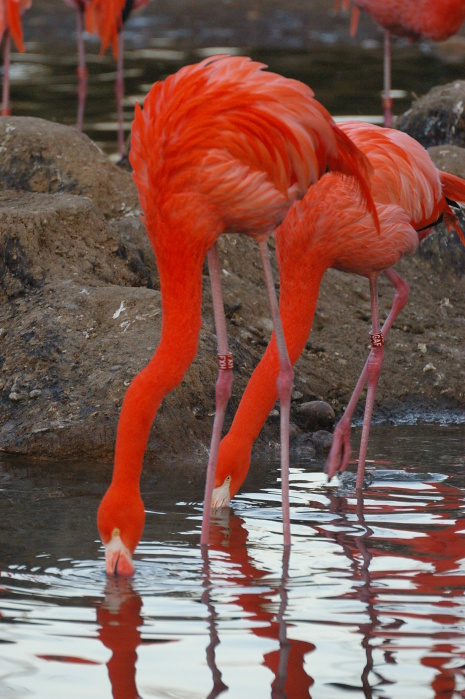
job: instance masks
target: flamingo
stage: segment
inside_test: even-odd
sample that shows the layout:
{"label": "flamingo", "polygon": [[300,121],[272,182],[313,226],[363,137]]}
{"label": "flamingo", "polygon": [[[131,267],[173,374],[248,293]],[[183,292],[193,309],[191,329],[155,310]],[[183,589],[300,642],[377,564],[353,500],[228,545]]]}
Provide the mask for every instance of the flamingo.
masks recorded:
{"label": "flamingo", "polygon": [[[412,41],[427,39],[435,41],[443,41],[457,33],[465,20],[465,2],[461,0],[353,0],[353,8],[351,24],[351,36],[355,35],[357,29],[360,11],[367,11],[384,29],[384,83],[383,98],[384,126],[391,127],[393,123],[391,89],[391,34],[405,37]],[[346,10],[349,6],[351,0],[342,0],[342,5]],[[337,0],[336,7],[340,4]]]}
{"label": "flamingo", "polygon": [[86,6],[89,0],[64,0],[65,4],[75,9],[76,13],[77,46],[78,54],[78,66],[76,71],[78,80],[77,92],[78,96],[78,108],[76,125],[77,131],[82,131],[84,113],[87,94],[88,78],[88,73],[85,61],[84,37],[85,15]]}
{"label": "flamingo", "polygon": [[[328,173],[310,188],[302,201],[296,202],[281,226],[275,231],[276,247],[280,276],[280,312],[290,360],[294,364],[302,352],[311,329],[321,280],[325,270],[331,267],[367,277],[370,285],[373,326],[371,336],[372,349],[346,413],[336,427],[332,446],[325,469],[329,477],[346,469],[350,453],[350,418],[359,395],[368,377],[368,390],[357,476],[356,488],[362,488],[367,444],[375,391],[384,356],[383,344],[389,329],[408,298],[408,284],[390,267],[405,254],[412,252],[441,218],[463,238],[457,219],[450,208],[447,198],[465,203],[465,181],[437,169],[424,148],[407,134],[394,130],[354,121],[338,125],[369,158],[374,168],[371,184],[381,227],[380,236],[363,208],[353,202],[352,193],[345,180],[335,173]],[[278,371],[275,339],[273,335],[264,356],[252,374],[229,431],[220,444],[212,502],[213,509],[227,506],[242,484],[249,469],[252,446],[276,400],[275,378]],[[394,285],[395,295],[391,311],[381,330],[377,302],[377,278],[383,270]]]}
{"label": "flamingo", "polygon": [[24,53],[25,51],[21,21],[21,17],[24,11],[30,8],[33,0],[0,0],[0,44],[3,39],[4,44],[3,53],[4,53],[3,76],[2,105],[1,115],[5,116],[10,114],[10,83],[9,78],[11,43],[12,37],[18,51]]}
{"label": "flamingo", "polygon": [[95,33],[101,38],[101,54],[105,53],[107,47],[111,44],[114,57],[117,61],[117,74],[115,86],[117,109],[118,131],[118,148],[120,156],[124,156],[124,134],[123,111],[124,86],[123,67],[123,26],[132,11],[145,6],[150,0],[87,0],[86,19],[86,28],[91,33]]}
{"label": "flamingo", "polygon": [[[207,546],[214,475],[223,419],[232,384],[232,357],[229,352],[221,291],[217,239],[223,232],[236,231],[253,237],[259,244],[278,347],[280,366],[277,388],[282,408],[282,463],[283,483],[287,477],[290,396],[293,373],[286,350],[272,276],[267,239],[286,214],[293,201],[302,195],[329,168],[354,176],[375,220],[374,205],[365,178],[370,169],[366,158],[336,125],[326,110],[314,99],[312,90],[301,83],[264,70],[266,66],[243,57],[221,55],[184,67],[164,81],[156,82],[144,100],[143,109],[136,105],[131,138],[130,159],[147,232],[154,251],[160,278],[162,301],[162,330],[160,342],[148,366],[132,380],[123,402],[118,425],[112,481],[98,509],[98,529],[105,548],[107,574],[133,574],[132,554],[143,533],[144,511],[139,482],[149,432],[162,398],[179,383],[196,355],[201,322],[202,263],[208,258],[218,345],[219,377],[216,386],[216,408],[207,474],[201,545]],[[288,530],[284,532],[285,543],[290,541]]]}

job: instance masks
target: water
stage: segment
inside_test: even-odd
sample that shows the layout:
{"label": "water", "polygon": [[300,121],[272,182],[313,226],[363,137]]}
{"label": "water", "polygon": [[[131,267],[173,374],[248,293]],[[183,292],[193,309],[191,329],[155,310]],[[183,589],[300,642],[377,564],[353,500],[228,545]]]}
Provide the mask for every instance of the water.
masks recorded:
{"label": "water", "polygon": [[202,487],[173,478],[161,481],[145,472],[142,486],[148,516],[143,540],[135,555],[136,575],[131,581],[107,579],[95,525],[96,508],[108,480],[107,466],[35,463],[3,457],[0,473],[1,522],[0,575],[0,696],[4,699],[59,696],[93,699],[149,697],[170,698],[249,697],[336,699],[352,696],[394,699],[411,695],[418,699],[465,697],[465,425],[374,427],[370,446],[372,478],[361,502],[344,479],[327,485],[319,459],[293,465],[291,475],[292,547],[289,560],[283,558],[278,464],[255,461],[252,473],[230,511],[214,518],[208,557],[202,558],[199,546]]}
{"label": "water", "polygon": [[[195,62],[212,53],[228,51],[248,55],[269,65],[272,70],[303,81],[311,86],[319,99],[335,117],[357,116],[381,124],[382,44],[380,35],[371,29],[372,40],[363,39],[363,30],[358,40],[349,40],[348,19],[336,21],[328,12],[319,13],[326,26],[320,28],[317,17],[312,16],[307,26],[280,12],[275,3],[263,4],[261,30],[250,28],[255,24],[249,12],[229,19],[237,25],[227,25],[228,10],[240,10],[240,3],[203,2],[180,3],[177,17],[160,4],[153,2],[130,18],[125,28],[125,128],[128,135],[133,116],[135,102],[141,102],[154,81],[164,78],[185,64]],[[12,114],[41,117],[74,126],[76,118],[76,58],[74,12],[60,0],[38,0],[24,16],[27,53],[12,55]],[[464,77],[465,54],[457,63],[444,63],[429,44],[411,45],[395,40],[393,51],[393,83],[395,102],[394,112],[399,115],[410,106],[414,94],[422,95],[435,85]],[[86,44],[89,85],[84,131],[116,160],[116,116],[114,92],[115,62],[110,51],[99,57],[99,42],[87,35]]]}

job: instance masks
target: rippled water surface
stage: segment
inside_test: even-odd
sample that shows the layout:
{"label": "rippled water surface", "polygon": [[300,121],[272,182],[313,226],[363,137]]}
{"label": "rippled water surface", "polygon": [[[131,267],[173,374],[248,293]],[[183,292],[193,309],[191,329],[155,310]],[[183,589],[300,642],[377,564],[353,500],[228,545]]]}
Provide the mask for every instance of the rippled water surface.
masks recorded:
{"label": "rippled water surface", "polygon": [[164,480],[145,474],[142,485],[148,518],[143,540],[135,555],[136,575],[131,581],[106,579],[102,548],[96,536],[95,513],[108,479],[108,470],[96,464],[76,466],[8,460],[0,462],[0,591],[0,697],[4,698],[65,696],[92,699],[150,697],[255,697],[334,699],[353,696],[395,698],[465,697],[465,425],[392,427],[375,426],[369,451],[373,457],[371,483],[358,501],[350,481],[325,482],[320,459],[293,465],[291,479],[292,548],[288,559],[282,550],[279,470],[275,463],[254,462],[253,472],[231,510],[214,519],[208,556],[202,556],[199,545],[202,487],[174,479]]}

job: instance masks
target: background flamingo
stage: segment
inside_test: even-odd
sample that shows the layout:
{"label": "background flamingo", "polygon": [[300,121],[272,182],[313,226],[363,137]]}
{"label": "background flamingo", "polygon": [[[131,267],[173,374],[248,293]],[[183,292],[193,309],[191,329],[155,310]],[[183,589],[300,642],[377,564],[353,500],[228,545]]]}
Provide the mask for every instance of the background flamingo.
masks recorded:
{"label": "background flamingo", "polygon": [[[391,33],[416,41],[420,39],[429,39],[435,41],[442,41],[452,36],[458,31],[465,20],[465,2],[461,0],[353,0],[353,6],[351,26],[351,35],[354,36],[357,28],[360,10],[368,12],[385,30],[384,37],[384,83],[383,98],[384,126],[391,127],[393,123],[391,89]],[[351,0],[342,0],[343,7],[348,8]]]}
{"label": "background flamingo", "polygon": [[1,115],[10,115],[10,82],[9,78],[11,43],[12,37],[18,51],[25,52],[21,22],[21,16],[25,10],[29,9],[33,0],[0,0],[0,42],[3,41],[3,57],[4,55],[3,67],[2,111]]}
{"label": "background flamingo", "polygon": [[[147,231],[153,247],[160,276],[163,320],[160,344],[148,366],[133,379],[124,399],[119,422],[112,482],[99,507],[98,528],[106,550],[107,573],[133,574],[132,554],[143,532],[144,510],[139,484],[143,457],[152,423],[163,396],[179,384],[196,354],[201,323],[202,269],[206,255],[208,259],[219,354],[219,376],[216,388],[216,409],[208,468],[201,544],[208,544],[211,499],[221,429],[232,382],[232,358],[229,353],[221,291],[217,242],[220,233],[236,230],[254,238],[259,244],[277,341],[280,369],[277,380],[282,409],[282,476],[285,483],[288,472],[289,415],[292,372],[282,331],[266,241],[296,199],[330,167],[356,175],[371,206],[373,202],[361,173],[368,173],[368,161],[337,126],[306,85],[263,70],[264,66],[243,57],[217,56],[187,67],[152,87],[141,110],[137,104],[132,132],[130,157]],[[288,507],[284,498],[285,542],[289,542]]]}
{"label": "background flamingo", "polygon": [[77,75],[78,83],[77,91],[78,97],[78,108],[76,126],[78,132],[82,130],[84,112],[87,93],[88,77],[88,72],[86,67],[85,56],[84,38],[85,12],[86,6],[89,0],[64,0],[65,3],[76,10],[76,21],[77,39],[78,61]]}
{"label": "background flamingo", "polygon": [[[426,151],[413,139],[404,133],[359,122],[349,122],[339,126],[369,156],[374,168],[372,192],[377,204],[381,230],[380,236],[363,208],[354,203],[350,186],[337,174],[329,173],[310,189],[303,200],[295,204],[275,234],[280,275],[280,312],[291,362],[295,364],[303,349],[311,329],[321,279],[327,268],[332,267],[369,277],[373,321],[372,338],[373,347],[363,378],[362,388],[367,376],[369,384],[356,486],[360,487],[363,481],[364,463],[374,395],[383,359],[383,338],[380,332],[377,302],[377,276],[385,268],[396,289],[393,307],[383,330],[385,335],[407,299],[408,285],[390,268],[405,252],[412,252],[440,217],[460,231],[456,217],[450,209],[446,196],[465,203],[465,181],[437,170]],[[272,337],[264,356],[252,375],[242,399],[229,432],[221,442],[212,504],[214,508],[226,506],[242,484],[248,472],[252,446],[276,399],[274,380],[277,373],[276,340]],[[326,470],[329,476],[345,469],[349,456],[350,417],[337,426]]]}
{"label": "background flamingo", "polygon": [[117,74],[115,87],[118,127],[118,148],[121,157],[124,153],[124,131],[123,108],[124,89],[123,60],[124,41],[123,36],[123,26],[132,11],[140,8],[148,4],[149,0],[87,0],[86,19],[86,27],[89,32],[98,34],[101,40],[101,55],[105,52],[107,47],[111,44],[114,57],[117,61]]}

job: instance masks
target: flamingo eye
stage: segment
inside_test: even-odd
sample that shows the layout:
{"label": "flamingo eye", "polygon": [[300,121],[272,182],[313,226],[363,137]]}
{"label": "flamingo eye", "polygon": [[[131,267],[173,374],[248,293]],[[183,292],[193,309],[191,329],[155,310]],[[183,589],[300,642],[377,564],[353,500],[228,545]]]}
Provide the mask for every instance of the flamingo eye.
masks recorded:
{"label": "flamingo eye", "polygon": [[115,537],[120,536],[120,529],[116,527],[115,527],[112,532],[112,537]]}
{"label": "flamingo eye", "polygon": [[229,483],[232,479],[233,478],[229,475],[228,475],[225,480],[225,483]]}

